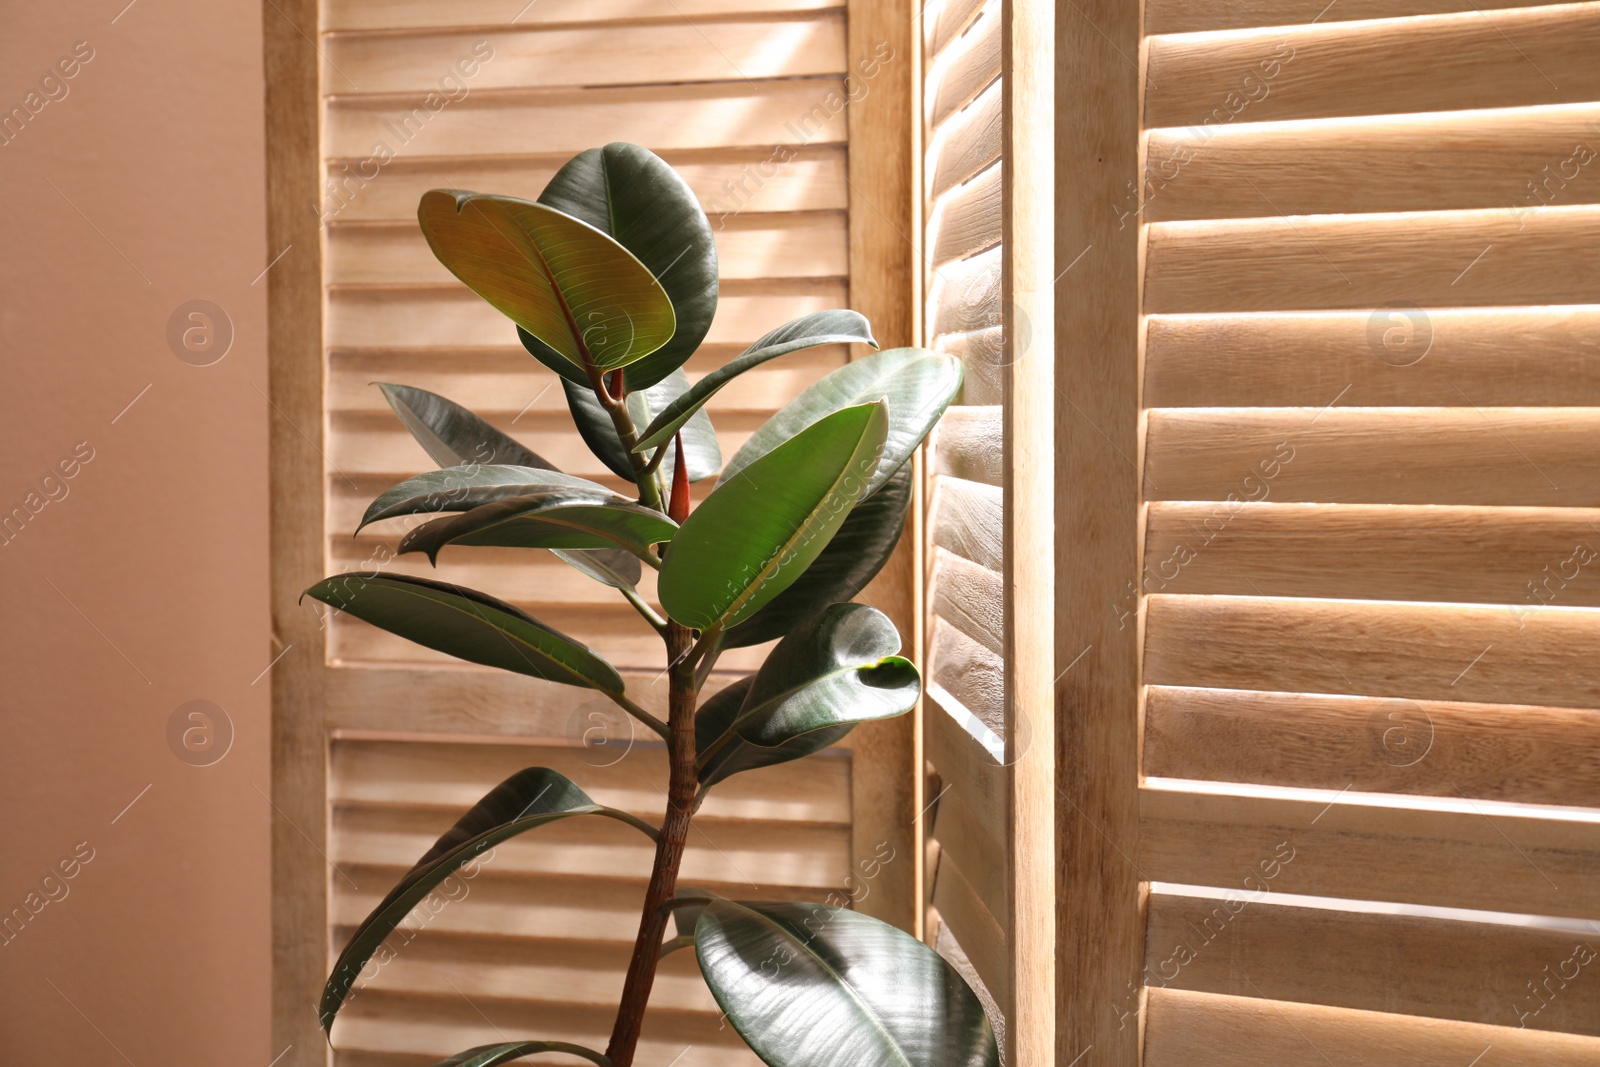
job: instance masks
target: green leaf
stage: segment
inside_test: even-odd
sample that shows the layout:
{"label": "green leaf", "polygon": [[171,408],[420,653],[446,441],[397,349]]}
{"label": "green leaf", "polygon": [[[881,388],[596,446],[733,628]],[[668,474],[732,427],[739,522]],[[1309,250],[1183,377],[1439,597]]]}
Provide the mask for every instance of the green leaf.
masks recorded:
{"label": "green leaf", "polygon": [[439,467],[448,467],[469,464],[496,464],[555,470],[555,466],[459,404],[432,392],[402,385],[379,383],[379,388],[403,424]]}
{"label": "green leaf", "polygon": [[896,654],[902,642],[893,624],[882,612],[867,605],[835,604],[811,620],[799,625],[773,649],[756,675],[744,686],[745,694],[730,722],[726,705],[714,703],[722,692],[711,699],[696,719],[697,749],[702,755],[701,783],[706,786],[740,771],[801,758],[841,739],[855,723],[898,716],[911,710],[920,695],[920,678],[914,665]]}
{"label": "green leaf", "polygon": [[644,431],[634,451],[639,452],[664,444],[725,385],[740,374],[764,362],[802,349],[836,343],[863,343],[876,347],[867,319],[858,313],[847,309],[837,309],[805,315],[765,335],[724,366],[706,375],[690,389],[665,406]]}
{"label": "green leaf", "polygon": [[825,417],[749,465],[735,478],[724,477],[681,527],[662,565],[657,593],[668,614],[679,623],[702,630],[739,623],[791,585],[828,544],[859,497],[882,452],[888,421],[887,406],[881,402],[843,409]]}
{"label": "green leaf", "polygon": [[537,200],[611,236],[649,269],[671,300],[677,326],[672,338],[650,355],[627,367],[624,378],[630,393],[657,384],[686,361],[703,340],[711,324],[718,301],[717,255],[710,225],[692,190],[675,170],[644,147],[621,141],[580,153],[559,170]]}
{"label": "green leaf", "polygon": [[980,1002],[958,973],[928,946],[889,924],[852,911],[819,904],[721,901],[706,906],[696,926],[696,950],[705,980],[735,1029],[769,1067],[999,1067],[996,1037]]}
{"label": "green leaf", "polygon": [[346,574],[327,578],[307,589],[305,594],[413,642],[460,659],[538,678],[620,695],[625,685],[616,669],[585,646],[551,628],[516,607],[482,593],[445,583],[401,575],[369,576]]}
{"label": "green leaf", "polygon": [[646,266],[604,232],[544,204],[455,190],[431,190],[420,199],[418,221],[436,257],[459,279],[548,348],[555,362],[583,372],[585,349],[597,367],[608,370],[623,367],[656,351],[671,339],[676,328],[672,302]]}
{"label": "green leaf", "polygon": [[727,480],[822,417],[840,409],[882,399],[889,404],[889,427],[884,452],[862,499],[871,496],[909,458],[958,393],[962,378],[962,364],[954,357],[920,348],[899,348],[876,353],[835,370],[796,397],[753,434],[727,464],[722,477]]}
{"label": "green leaf", "polygon": [[357,928],[337,960],[324,988],[319,1013],[323,1029],[328,1030],[364,966],[387,937],[420,901],[459,868],[505,840],[546,823],[578,815],[600,815],[633,825],[654,839],[657,831],[633,815],[595,803],[584,791],[558,772],[544,768],[527,768],[506,779],[470,808],[416,863]]}
{"label": "green leaf", "polygon": [[877,493],[857,504],[832,540],[798,580],[745,621],[729,630],[722,644],[726,649],[763,643],[791,632],[797,625],[815,616],[828,606],[851,600],[875,577],[891,557],[900,540],[912,502],[912,465],[904,463]]}
{"label": "green leaf", "polygon": [[563,1053],[587,1059],[601,1067],[610,1067],[610,1061],[606,1056],[591,1049],[571,1043],[558,1041],[523,1041],[479,1046],[467,1050],[439,1063],[434,1067],[491,1067],[524,1057],[545,1052]]}
{"label": "green leaf", "polygon": [[554,554],[582,573],[596,581],[614,588],[633,590],[640,580],[643,571],[639,558],[630,553],[620,550],[552,550]]}
{"label": "green leaf", "polygon": [[594,504],[586,494],[565,494],[556,492],[506,499],[478,507],[461,515],[434,520],[412,530],[400,541],[399,552],[424,551],[435,564],[439,550],[447,544],[558,549],[621,549],[645,559],[652,545],[671,540],[678,526],[657,511],[623,500]]}
{"label": "green leaf", "polygon": [[490,503],[511,498],[554,493],[565,494],[570,501],[582,498],[597,504],[627,500],[598,483],[547,469],[473,463],[426,472],[406,480],[377,497],[364,514],[358,530],[375,521],[410,514],[441,512],[463,512]]}
{"label": "green leaf", "polygon": [[[635,479],[630,457],[617,434],[613,422],[588,386],[563,381],[570,411],[581,436],[590,449],[613,473],[631,482]],[[684,446],[691,483],[715,476],[721,468],[722,458],[715,431],[706,412],[697,410],[683,427]],[[650,389],[629,393],[626,402],[635,426],[646,426],[659,412],[689,389],[688,376],[679,368]],[[674,460],[670,452],[659,467],[663,483],[670,486]],[[647,461],[653,457],[653,450],[643,454]]]}

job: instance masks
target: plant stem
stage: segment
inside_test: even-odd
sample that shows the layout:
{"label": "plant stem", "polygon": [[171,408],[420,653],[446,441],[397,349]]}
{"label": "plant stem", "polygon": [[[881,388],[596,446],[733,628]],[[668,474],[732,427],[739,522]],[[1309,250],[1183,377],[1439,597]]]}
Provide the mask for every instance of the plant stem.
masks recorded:
{"label": "plant stem", "polygon": [[644,901],[639,930],[628,969],[618,1013],[606,1054],[614,1067],[631,1067],[655,975],[669,916],[663,904],[673,896],[692,817],[697,783],[695,749],[694,718],[697,691],[693,663],[686,655],[692,641],[692,631],[678,623],[669,623],[666,638],[668,661],[675,664],[670,671],[668,744],[670,771],[666,812],[661,828],[653,871]]}

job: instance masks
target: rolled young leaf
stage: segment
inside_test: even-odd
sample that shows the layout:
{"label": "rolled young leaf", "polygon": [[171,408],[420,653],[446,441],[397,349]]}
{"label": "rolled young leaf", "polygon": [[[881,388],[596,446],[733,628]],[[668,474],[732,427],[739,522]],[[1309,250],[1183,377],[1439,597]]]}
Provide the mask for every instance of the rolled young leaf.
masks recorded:
{"label": "rolled young leaf", "polygon": [[708,987],[738,1033],[769,1067],[999,1067],[997,1040],[983,1007],[961,976],[930,947],[891,925],[853,911],[817,904],[718,900],[705,907],[696,926],[696,952]]}
{"label": "rolled young leaf", "polygon": [[650,355],[627,366],[623,380],[630,393],[650,387],[681,366],[698,347],[709,330],[718,302],[717,254],[710,225],[693,191],[674,169],[644,147],[622,141],[577,154],[556,173],[537,200],[611,236],[649,269],[667,294],[675,311],[676,329],[671,339]]}
{"label": "rolled young leaf", "polygon": [[434,520],[409,532],[399,544],[400,553],[423,551],[435,564],[439,550],[446,544],[479,546],[563,549],[621,549],[648,560],[651,546],[671,539],[678,526],[655,510],[624,501],[595,503],[580,494],[570,501],[560,493],[545,493],[524,497],[517,497],[486,504],[460,515]]}
{"label": "rolled young leaf", "polygon": [[628,503],[627,499],[598,483],[552,470],[501,465],[466,464],[423,473],[401,482],[376,498],[364,514],[358,529],[379,520],[410,514],[441,512],[461,512],[505,499],[543,494],[563,494],[572,501],[582,498],[597,504],[611,502]]}
{"label": "rolled young leaf", "polygon": [[[799,735],[787,742],[770,748],[754,745],[729,732],[755,679],[754,674],[731,684],[702,703],[695,717],[697,750],[702,756],[696,778],[702,788],[707,788],[737,773],[800,759],[831,746],[849,733],[855,723],[848,723]],[[690,895],[687,890],[680,888],[679,895]]]}
{"label": "rolled young leaf", "polygon": [[835,309],[805,315],[765,335],[724,366],[708,374],[666,406],[641,434],[635,453],[664,444],[686,423],[726,384],[743,372],[770,360],[806,348],[838,343],[862,343],[877,347],[865,316],[849,309]]}
{"label": "rolled young leaf", "polygon": [[564,374],[583,373],[585,352],[599,369],[621,368],[656,351],[672,338],[676,326],[672,302],[648,268],[606,233],[547,205],[512,198],[452,190],[432,190],[424,194],[418,207],[418,220],[433,253],[452,273],[543,345],[550,355],[550,365]]}
{"label": "rolled young leaf", "polygon": [[616,669],[585,646],[551,628],[516,607],[483,593],[440,582],[400,575],[370,576],[346,574],[327,578],[307,589],[304,594],[420,645],[472,662],[542,679],[620,695],[625,685]]}
{"label": "rolled young leaf", "polygon": [[439,1062],[435,1067],[493,1067],[524,1057],[546,1052],[556,1052],[588,1059],[599,1067],[610,1067],[611,1061],[603,1054],[579,1045],[560,1041],[522,1041],[478,1046]]}
{"label": "rolled young leaf", "polygon": [[[580,435],[593,453],[616,475],[629,481],[634,481],[632,462],[617,433],[611,418],[587,386],[563,381],[569,408]],[[712,477],[719,473],[722,463],[720,447],[708,414],[702,410],[694,413],[683,428],[684,445],[691,483]],[[666,406],[690,388],[687,375],[678,368],[650,389],[628,393],[626,403],[635,427],[645,426]],[[670,451],[659,466],[662,482],[670,486],[673,462]],[[644,458],[648,461],[654,453],[646,452]]]}
{"label": "rolled young leaf", "polygon": [[899,543],[912,504],[912,465],[904,463],[877,493],[857,504],[826,548],[793,584],[745,621],[727,631],[723,648],[746,647],[784,636],[801,623],[812,618],[830,605],[850,601],[883,569]]}
{"label": "rolled young leaf", "polygon": [[662,604],[674,620],[701,631],[739,623],[792,584],[828,544],[859,497],[881,455],[888,422],[887,406],[881,402],[835,411],[759,459],[734,478],[724,478],[682,525],[663,563],[657,590]]}
{"label": "rolled young leaf", "polygon": [[876,353],[832,371],[776,413],[746,441],[724,468],[725,481],[822,417],[840,409],[883,398],[888,404],[890,420],[884,451],[862,499],[872,496],[910,456],[951,403],[962,382],[962,363],[955,357],[920,348],[899,348]]}
{"label": "rolled young leaf", "polygon": [[338,958],[323,991],[319,1012],[322,1028],[329,1030],[355,979],[385,939],[421,900],[462,866],[512,836],[556,820],[581,815],[601,815],[635,826],[653,839],[657,832],[633,815],[597,804],[565,776],[547,768],[529,768],[516,773],[490,791],[429,849],[360,924]]}

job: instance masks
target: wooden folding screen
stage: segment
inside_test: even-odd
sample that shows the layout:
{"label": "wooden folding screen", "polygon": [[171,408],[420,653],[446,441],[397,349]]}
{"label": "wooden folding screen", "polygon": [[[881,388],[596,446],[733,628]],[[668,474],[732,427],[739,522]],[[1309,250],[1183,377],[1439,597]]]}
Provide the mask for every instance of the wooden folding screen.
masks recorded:
{"label": "wooden folding screen", "polygon": [[1600,208],[1600,6],[1274,0],[1221,4],[1095,0],[1061,9],[1057,126],[1058,565],[1061,762],[1060,1064],[1196,1065],[1587,1064],[1600,1059],[1600,742],[1599,481],[1592,440],[1600,401]]}
{"label": "wooden folding screen", "polygon": [[[611,706],[580,691],[455,665],[353,620],[296,603],[300,590],[328,572],[430,573],[425,563],[393,557],[393,531],[350,534],[372,495],[431,464],[399,426],[371,382],[396,381],[437,391],[473,408],[567,471],[614,484],[573,433],[559,384],[517,346],[512,327],[434,262],[415,224],[416,200],[428,187],[459,187],[533,198],[566,157],[611,140],[637,141],[663,154],[698,192],[716,230],[723,282],[718,317],[689,374],[715,367],[767,330],[807,311],[848,305],[867,313],[885,347],[912,341],[911,25],[908,5],[827,0],[683,0],[663,7],[630,0],[325,0],[265,4],[271,158],[271,284],[275,626],[283,657],[274,674],[275,1049],[284,1067],[325,1062],[314,1006],[335,947],[436,835],[493,784],[523,765],[555,766],[602,801],[651,817],[664,806],[665,755]],[[627,833],[574,824],[507,845],[389,941],[393,959],[371,968],[337,1025],[332,1061],[350,1067],[426,1063],[505,1034],[605,1044],[651,852]],[[911,722],[859,729],[839,752],[731,780],[704,805],[683,877],[739,894],[840,901],[911,928],[916,876]],[[520,604],[613,659],[644,706],[663,704],[658,641],[609,591],[540,554],[475,549],[441,560],[450,577]],[[640,1056],[681,1065],[755,1062],[719,1017],[687,953],[665,963]],[[799,354],[742,377],[710,406],[726,455],[788,397],[852,355],[842,347]],[[911,552],[905,552],[869,592],[911,635]],[[723,681],[753,666],[753,652],[729,653],[718,667]]]}

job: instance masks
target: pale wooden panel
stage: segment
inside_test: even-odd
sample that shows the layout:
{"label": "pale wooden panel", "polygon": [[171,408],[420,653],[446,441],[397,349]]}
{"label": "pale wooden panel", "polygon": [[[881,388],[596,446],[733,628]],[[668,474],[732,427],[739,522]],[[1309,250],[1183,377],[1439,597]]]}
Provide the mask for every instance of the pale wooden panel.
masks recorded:
{"label": "pale wooden panel", "polygon": [[1337,396],[1340,406],[1443,406],[1447,407],[1600,404],[1600,309],[1558,306],[1512,309],[1443,309],[1385,308],[1347,312],[1154,316],[1147,319],[1145,401],[1148,407],[1328,406]]}
{"label": "pale wooden panel", "polygon": [[1396,301],[1427,307],[1589,303],[1600,290],[1600,208],[1555,206],[1520,218],[1505,210],[1444,214],[1412,213],[1366,217],[1263,218],[1231,222],[1162,223],[1149,226],[1144,310],[1154,313],[1343,309],[1380,309]]}
{"label": "pale wooden panel", "polygon": [[947,477],[935,479],[928,521],[931,543],[998,573],[1003,567],[1002,491],[999,487]]}
{"label": "pale wooden panel", "polygon": [[930,150],[928,200],[936,199],[963,182],[967,181],[1001,157],[1001,85],[997,82],[984,91],[973,103],[953,116],[938,132],[936,141]]}
{"label": "pale wooden panel", "polygon": [[935,616],[931,624],[926,667],[929,681],[947,692],[998,736],[1005,736],[1004,715],[1003,662],[998,654],[971,638],[941,617]]}
{"label": "pale wooden panel", "polygon": [[[846,226],[843,213],[816,212],[780,215],[751,213],[733,217],[716,234],[719,276],[724,280],[781,277],[841,277],[848,274]],[[330,226],[325,260],[329,283],[449,283],[455,278],[433,255],[414,220],[387,223],[337,223]]]}
{"label": "pale wooden panel", "polygon": [[1283,786],[1486,799],[1537,804],[1600,807],[1600,713],[1591,710],[1153,686],[1147,692],[1143,756],[1146,775]]}
{"label": "pale wooden panel", "polygon": [[1010,864],[1005,841],[989,834],[963,800],[960,790],[950,790],[941,794],[937,803],[932,834],[939,844],[941,865],[951,863],[960,868],[964,879],[1002,931],[1011,929],[1009,906]]}
{"label": "pale wooden panel", "polygon": [[326,39],[324,84],[334,92],[464,95],[489,89],[704,81],[708,76],[743,79],[743,71],[759,72],[762,77],[809,76],[844,72],[844,23],[842,14],[823,13],[799,20],[689,22],[686,18],[645,25],[589,25],[571,28],[542,28],[529,22],[518,28],[448,28],[407,35],[401,48],[392,34],[332,34]]}
{"label": "pale wooden panel", "polygon": [[1497,12],[1491,19],[1476,9],[1420,18],[1264,30],[1219,37],[1160,36],[1149,39],[1144,120],[1151,127],[1367,114],[1500,107],[1595,100],[1600,94],[1600,68],[1592,61],[1600,36],[1600,11],[1586,3]]}
{"label": "pale wooden panel", "polygon": [[1600,1034],[1600,983],[1583,981],[1582,965],[1568,964],[1570,980],[1553,979],[1549,1001],[1541,1001],[1524,983],[1543,981],[1575,956],[1594,962],[1593,933],[1263,904],[1230,904],[1217,900],[1156,893],[1150,901],[1147,962],[1160,977],[1183,946],[1194,955],[1173,977],[1174,986],[1202,991],[1434,1017],[1590,1035]]}
{"label": "pale wooden panel", "polygon": [[983,1005],[996,1035],[998,1045],[1002,1049],[1008,1048],[1006,1031],[1008,1022],[994,996],[987,988],[966,952],[947,927],[939,926],[935,918],[933,925],[938,927],[928,936],[935,950],[951,964],[968,984]]}
{"label": "pale wooden panel", "polygon": [[1174,788],[1143,788],[1137,858],[1141,877],[1152,881],[1214,886],[1249,896],[1267,892],[1581,918],[1592,917],[1600,905],[1600,866],[1593,850],[1596,828],[1591,818],[1514,814],[1502,807],[1490,815],[1463,799],[1443,810],[1428,810],[1416,805],[1389,806],[1384,799],[1330,790],[1307,799],[1191,792],[1174,783]]}
{"label": "pale wooden panel", "polygon": [[1002,402],[1005,395],[1002,369],[1005,358],[1003,347],[1004,327],[997,326],[968,333],[944,334],[932,344],[936,350],[956,356],[963,361],[964,375],[960,403],[977,406],[993,406]]}
{"label": "pale wooden panel", "polygon": [[[800,142],[845,143],[843,81],[833,78],[578,90],[481,92],[436,113],[412,114],[421,102],[415,99],[336,97],[328,103],[324,133],[325,153],[330,156],[359,159],[371,157],[378,142],[400,155],[492,155],[504,150],[507,129],[538,130],[541,151],[571,155],[593,146],[594,140],[627,140],[655,149],[720,148],[730,146],[775,146]],[[802,123],[810,116],[809,135]]]}
{"label": "pale wooden panel", "polygon": [[1000,4],[995,0],[988,0],[977,20],[966,33],[952,44],[946,54],[940,56],[937,67],[930,72],[929,84],[925,91],[925,111],[930,127],[939,127],[954,113],[969,103],[1001,73],[1001,29]]}
{"label": "pale wooden panel", "polygon": [[1144,1058],[1145,1067],[1300,1067],[1325,1060],[1343,1067],[1462,1067],[1475,1061],[1494,1067],[1583,1067],[1600,1061],[1600,1041],[1591,1038],[1526,1029],[1276,1001],[1153,987],[1149,991],[1146,1012]]}
{"label": "pale wooden panel", "polygon": [[935,546],[928,582],[928,596],[930,608],[934,615],[981,644],[997,656],[1004,656],[1004,607],[1003,584],[1000,575]]}
{"label": "pale wooden panel", "polygon": [[941,0],[937,3],[930,3],[924,12],[925,52],[930,59],[938,55],[960,34],[970,25],[983,7],[984,0]]}
{"label": "pale wooden panel", "polygon": [[933,904],[941,921],[960,944],[986,987],[1002,1003],[1006,1001],[1010,986],[1009,959],[1004,928],[986,908],[983,900],[949,852],[941,852],[934,883]]}
{"label": "pale wooden panel", "polygon": [[1156,595],[1148,598],[1144,681],[1148,684],[1525,704],[1559,707],[1600,708],[1600,680],[1590,666],[1600,654],[1600,616],[1590,609],[1549,608],[1522,617],[1502,607],[1486,607],[1240,597]]}
{"label": "pale wooden panel", "polygon": [[934,700],[930,702],[924,717],[925,756],[938,772],[940,786],[930,803],[939,803],[951,793],[959,793],[963,804],[983,833],[995,841],[1007,840],[1007,771],[949,712]]}
{"label": "pale wooden panel", "polygon": [[1600,472],[1588,452],[1600,429],[1600,408],[1568,408],[1558,420],[1537,409],[1492,408],[1416,409],[1330,409],[1320,412],[1312,409],[1160,410],[1149,412],[1145,493],[1152,500],[1268,499],[1280,502],[1447,504],[1547,507],[1600,507]]}
{"label": "pale wooden panel", "polygon": [[[327,320],[330,346],[498,346],[515,337],[515,328],[505,317],[462,285],[369,289],[341,287],[330,291]],[[774,327],[806,313],[845,306],[847,297],[843,283],[820,280],[808,283],[798,281],[774,283],[779,292],[745,295],[756,283],[746,283],[744,291],[726,284],[706,342],[716,344],[748,344]]]}
{"label": "pale wooden panel", "polygon": [[930,439],[931,470],[934,475],[946,475],[996,486],[1001,486],[1004,466],[1003,409],[997,405],[983,407],[959,406],[948,409]]}
{"label": "pale wooden panel", "polygon": [[[843,209],[847,203],[844,148],[837,144],[789,146],[776,157],[772,146],[664,150],[660,153],[694,190],[716,226],[725,224],[742,209],[775,212]],[[402,156],[379,168],[361,163],[372,146],[361,146],[361,158],[329,161],[325,172],[338,188],[337,196],[324,192],[323,213],[339,220],[413,220],[421,194],[432,188],[455,187],[535,199],[571,153],[485,157]]]}
{"label": "pale wooden panel", "polygon": [[930,223],[928,237],[930,262],[935,268],[959,259],[965,259],[998,244],[1001,237],[1001,166],[990,167],[970,182],[953,190],[935,206],[933,219]]}
{"label": "pale wooden panel", "polygon": [[1144,587],[1146,592],[1361,598],[1507,604],[1514,615],[1536,611],[1546,605],[1600,607],[1600,511],[1582,508],[1493,508],[1428,506],[1157,502],[1148,509]]}
{"label": "pale wooden panel", "polygon": [[1000,287],[1001,248],[995,248],[966,260],[947,264],[933,271],[929,295],[928,335],[935,338],[954,333],[966,333],[1002,326]]}
{"label": "pale wooden panel", "polygon": [[1321,23],[1445,13],[1543,6],[1549,0],[1495,0],[1489,5],[1466,0],[1346,0],[1330,5],[1323,0],[1216,0],[1212,3],[1196,4],[1188,0],[1147,0],[1144,6],[1145,33],[1162,34],[1231,29],[1250,29],[1267,26]]}
{"label": "pale wooden panel", "polygon": [[1384,211],[1430,211],[1496,207],[1516,216],[1545,204],[1570,205],[1600,200],[1600,182],[1591,180],[1599,142],[1594,131],[1600,108],[1588,105],[1445,114],[1387,116],[1268,127],[1252,123],[1154,130],[1148,136],[1144,214],[1145,221]]}
{"label": "pale wooden panel", "polygon": [[[323,4],[322,23],[324,31],[381,30],[459,26],[492,26],[504,24],[553,24],[659,18],[663,9],[652,0],[541,0],[531,9],[524,0],[454,0],[446,5],[434,0],[328,0]],[[843,7],[841,0],[674,0],[674,12],[684,17],[815,10]]]}

